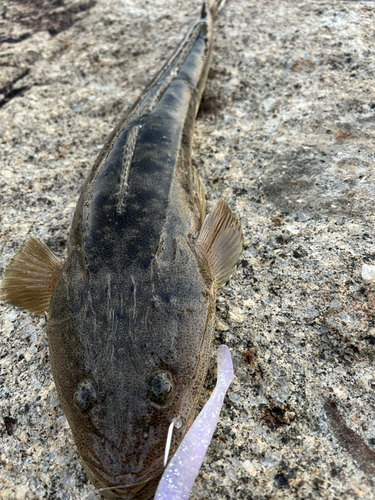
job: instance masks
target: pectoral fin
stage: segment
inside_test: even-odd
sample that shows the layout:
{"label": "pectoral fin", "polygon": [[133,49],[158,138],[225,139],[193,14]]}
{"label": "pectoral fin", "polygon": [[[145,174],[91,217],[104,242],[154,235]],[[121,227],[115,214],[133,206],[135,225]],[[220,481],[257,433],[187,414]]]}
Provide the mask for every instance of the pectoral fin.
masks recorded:
{"label": "pectoral fin", "polygon": [[41,315],[48,311],[50,302],[55,285],[61,272],[63,264],[52,252],[46,245],[39,240],[31,237],[24,244],[14,256],[11,260],[5,271],[5,275],[0,285],[0,299],[6,303],[20,308],[36,314]]}
{"label": "pectoral fin", "polygon": [[218,286],[222,286],[230,277],[241,256],[243,245],[243,239],[241,225],[225,201],[219,201],[209,215],[205,219],[197,241],[197,247],[199,252],[204,255],[214,274]]}

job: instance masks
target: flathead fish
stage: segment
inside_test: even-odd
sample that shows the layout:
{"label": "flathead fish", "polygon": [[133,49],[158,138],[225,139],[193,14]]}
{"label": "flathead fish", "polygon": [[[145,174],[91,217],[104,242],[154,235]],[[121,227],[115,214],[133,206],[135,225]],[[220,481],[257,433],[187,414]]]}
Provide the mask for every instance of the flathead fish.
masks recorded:
{"label": "flathead fish", "polygon": [[213,19],[222,1],[203,6],[197,22],[174,54],[110,135],[84,185],[75,212],[69,237],[67,258],[63,263],[40,241],[32,238],[27,241],[10,262],[1,286],[1,298],[5,302],[37,314],[45,314],[52,370],[61,405],[70,425],[82,462],[91,481],[107,498],[150,499],[164,470],[164,453],[167,434],[172,421],[176,422],[169,451],[171,457],[194,420],[197,402],[207,372],[214,332],[216,292],[229,278],[242,252],[242,234],[240,224],[225,201],[219,201],[207,217],[203,185],[191,162],[192,137],[195,119],[207,77],[211,55]]}

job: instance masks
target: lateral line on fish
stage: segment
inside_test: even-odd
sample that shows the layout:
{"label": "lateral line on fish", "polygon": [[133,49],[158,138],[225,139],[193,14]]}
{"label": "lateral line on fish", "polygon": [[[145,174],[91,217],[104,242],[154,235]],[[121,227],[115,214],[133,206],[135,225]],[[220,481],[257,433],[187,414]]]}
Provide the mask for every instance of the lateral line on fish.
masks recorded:
{"label": "lateral line on fish", "polygon": [[107,276],[107,294],[108,308],[110,304],[111,294],[111,276],[109,273]]}
{"label": "lateral line on fish", "polygon": [[133,276],[131,276],[132,285],[133,289],[133,320],[135,319],[136,315],[136,293],[137,289],[135,281]]}
{"label": "lateral line on fish", "polygon": [[119,189],[117,195],[118,200],[116,209],[118,214],[122,214],[125,208],[125,204],[124,200],[128,191],[128,182],[130,173],[131,165],[133,157],[138,135],[139,134],[140,126],[136,125],[128,132],[126,143],[124,147],[122,161],[122,167],[120,176]]}
{"label": "lateral line on fish", "polygon": [[163,231],[161,235],[160,241],[156,251],[155,256],[156,259],[159,258],[161,251],[162,253],[165,237],[165,232]]}
{"label": "lateral line on fish", "polygon": [[132,287],[133,309],[132,314],[128,314],[128,321],[127,338],[129,351],[132,353],[131,362],[137,373],[141,375],[141,371],[136,361],[138,361],[141,367],[142,361],[139,357],[137,350],[134,346],[135,339],[133,334],[134,332],[134,323],[137,315],[136,312],[136,284],[133,276],[131,274],[130,278],[132,283],[131,287]]}

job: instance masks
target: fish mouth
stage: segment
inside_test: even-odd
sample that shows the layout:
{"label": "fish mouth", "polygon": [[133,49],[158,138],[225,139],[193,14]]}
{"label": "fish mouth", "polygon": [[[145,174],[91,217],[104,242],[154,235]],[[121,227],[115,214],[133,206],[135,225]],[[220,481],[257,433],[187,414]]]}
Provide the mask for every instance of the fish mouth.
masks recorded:
{"label": "fish mouth", "polygon": [[124,487],[126,488],[120,486],[116,487],[102,488],[98,488],[98,491],[104,496],[109,499],[135,500],[147,500],[152,499],[154,495],[159,481],[160,481],[161,476],[145,483],[139,484],[132,487]]}
{"label": "fish mouth", "polygon": [[159,482],[164,471],[163,461],[163,457],[159,457],[151,466],[148,470],[143,471],[141,476],[134,474],[125,474],[114,477],[108,475],[102,470],[83,460],[82,461],[86,472],[90,480],[93,484],[103,496],[109,499],[136,500],[147,500],[152,499]]}
{"label": "fish mouth", "polygon": [[[91,482],[103,496],[109,499],[136,500],[148,500],[153,498],[158,485],[165,469],[164,462],[164,454],[157,457],[143,469],[138,472],[127,473],[111,474],[106,467],[101,464],[97,456],[94,455],[86,450],[86,457],[81,456],[81,460],[83,464],[88,477]],[[184,425],[185,435],[194,420],[195,409],[188,416]],[[169,453],[170,458],[174,455],[184,436],[183,434],[176,442],[172,444]]]}

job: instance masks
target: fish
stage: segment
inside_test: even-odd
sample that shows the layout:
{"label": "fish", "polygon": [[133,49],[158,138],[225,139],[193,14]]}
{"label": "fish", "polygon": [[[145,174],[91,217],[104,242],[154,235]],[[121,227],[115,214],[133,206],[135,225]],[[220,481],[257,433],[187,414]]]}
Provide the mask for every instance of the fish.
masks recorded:
{"label": "fish", "polygon": [[213,21],[224,1],[204,2],[199,18],[175,52],[110,134],[83,186],[74,214],[68,240],[67,258],[62,262],[41,240],[30,237],[9,262],[0,287],[0,298],[3,302],[45,317],[52,372],[61,406],[69,423],[82,463],[91,482],[107,498],[147,500],[153,496],[165,468],[165,444],[169,430],[173,429],[166,461],[172,457],[194,420],[198,401],[208,369],[214,333],[216,295],[221,286],[229,280],[242,253],[243,239],[241,224],[224,200],[220,200],[207,216],[203,183],[191,162],[192,140],[195,120],[209,71],[212,49]]}

